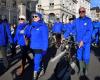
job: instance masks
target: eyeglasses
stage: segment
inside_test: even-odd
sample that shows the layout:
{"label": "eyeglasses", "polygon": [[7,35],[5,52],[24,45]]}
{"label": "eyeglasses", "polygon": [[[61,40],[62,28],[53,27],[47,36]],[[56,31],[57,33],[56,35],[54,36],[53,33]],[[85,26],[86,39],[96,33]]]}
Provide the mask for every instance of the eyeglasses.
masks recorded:
{"label": "eyeglasses", "polygon": [[26,19],[20,18],[18,19],[20,20],[24,20]]}
{"label": "eyeglasses", "polygon": [[85,13],[85,11],[79,11],[79,13]]}
{"label": "eyeglasses", "polygon": [[39,16],[32,16],[33,18],[37,18]]}

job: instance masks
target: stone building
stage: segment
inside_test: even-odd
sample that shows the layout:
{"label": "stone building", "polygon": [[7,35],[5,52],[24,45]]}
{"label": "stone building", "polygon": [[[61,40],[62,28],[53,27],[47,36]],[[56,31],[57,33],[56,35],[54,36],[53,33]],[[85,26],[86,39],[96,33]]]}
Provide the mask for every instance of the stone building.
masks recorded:
{"label": "stone building", "polygon": [[92,8],[91,9],[91,16],[92,20],[95,20],[97,17],[100,21],[100,8],[98,7],[94,7]]}
{"label": "stone building", "polygon": [[35,7],[38,0],[0,0],[0,18],[5,19],[3,18],[7,18],[10,24],[11,23],[16,23],[18,19],[18,17],[21,13],[22,14],[26,16],[27,16],[27,20],[29,17],[31,12],[34,11],[35,11],[36,8]]}
{"label": "stone building", "polygon": [[58,19],[59,17],[62,22],[67,22],[65,21],[72,17],[75,16],[73,17],[78,17],[79,16],[78,13],[78,9],[81,7],[85,7],[87,11],[87,15],[90,16],[90,0],[39,0],[37,6],[36,7],[36,11],[40,12],[40,14],[41,12],[44,17],[44,20],[47,22],[53,22],[56,20],[54,19],[58,17]]}
{"label": "stone building", "polygon": [[78,11],[80,7],[85,7],[86,11],[86,15],[90,17],[91,16],[90,9],[90,1],[92,0],[77,0],[76,11],[76,17],[80,16],[79,15],[79,11]]}

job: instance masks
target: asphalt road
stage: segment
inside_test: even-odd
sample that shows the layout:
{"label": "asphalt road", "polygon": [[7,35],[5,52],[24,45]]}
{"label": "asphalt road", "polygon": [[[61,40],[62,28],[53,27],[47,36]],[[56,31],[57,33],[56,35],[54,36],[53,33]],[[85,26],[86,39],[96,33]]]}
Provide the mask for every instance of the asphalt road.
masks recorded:
{"label": "asphalt road", "polygon": [[[9,69],[4,73],[0,76],[0,80],[32,80],[32,71],[33,73],[32,68],[32,61],[29,62],[31,63],[27,63],[25,71],[24,76],[23,78],[16,77],[16,73],[15,75],[16,69],[20,66],[20,62],[21,63],[19,59],[16,58],[20,56],[17,56],[11,63],[11,65]],[[45,60],[46,66],[46,72],[43,76],[38,79],[41,80],[55,80],[54,76],[53,78],[54,69],[55,69],[58,62],[61,56],[59,57],[57,57],[57,56],[62,53],[61,52],[59,49],[57,51],[56,48],[52,48],[48,50],[48,54],[46,56],[46,62]],[[89,66],[89,70],[87,78],[83,79],[86,80],[84,79],[89,80],[100,80],[100,48],[92,48],[91,53],[91,58]],[[72,76],[71,74],[71,80],[80,80],[78,75],[76,71]],[[2,71],[1,68],[0,71]],[[57,58],[55,58],[56,56]],[[32,57],[32,54],[31,55]]]}

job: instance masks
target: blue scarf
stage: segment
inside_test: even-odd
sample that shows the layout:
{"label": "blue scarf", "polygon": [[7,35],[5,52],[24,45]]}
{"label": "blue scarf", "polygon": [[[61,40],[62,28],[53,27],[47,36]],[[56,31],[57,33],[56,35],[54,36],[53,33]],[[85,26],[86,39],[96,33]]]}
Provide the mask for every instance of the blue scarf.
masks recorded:
{"label": "blue scarf", "polygon": [[43,25],[43,21],[39,21],[37,22],[32,22],[32,26],[35,28],[37,28]]}

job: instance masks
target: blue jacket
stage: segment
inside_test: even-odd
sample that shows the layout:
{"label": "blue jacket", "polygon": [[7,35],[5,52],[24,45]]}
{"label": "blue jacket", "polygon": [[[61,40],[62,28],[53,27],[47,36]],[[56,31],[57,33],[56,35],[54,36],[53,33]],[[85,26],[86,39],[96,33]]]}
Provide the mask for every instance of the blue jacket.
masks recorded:
{"label": "blue jacket", "polygon": [[25,42],[25,38],[24,34],[20,34],[20,31],[26,28],[26,23],[21,23],[17,26],[16,33],[14,39],[15,44],[17,42],[18,45],[25,46],[26,44]]}
{"label": "blue jacket", "polygon": [[68,38],[69,36],[72,32],[72,23],[67,23],[66,25],[65,23],[63,30],[65,31],[64,34],[64,38]]}
{"label": "blue jacket", "polygon": [[29,38],[30,36],[30,48],[35,49],[41,49],[45,51],[47,50],[48,46],[48,28],[45,23],[44,23],[40,21],[41,22],[32,22],[32,24],[28,27],[25,29],[25,36],[26,34]]}
{"label": "blue jacket", "polygon": [[[11,36],[10,25],[7,23],[2,22],[1,24],[0,22],[0,46],[5,46],[9,43],[7,42],[13,43],[12,37]],[[4,27],[4,25],[5,25],[5,26]]]}
{"label": "blue jacket", "polygon": [[60,35],[63,29],[63,23],[59,22],[55,22],[52,28],[52,32],[55,33],[60,33]]}
{"label": "blue jacket", "polygon": [[75,34],[76,38],[77,43],[78,42],[82,41],[85,43],[83,44],[88,44],[89,43],[90,45],[92,35],[93,25],[91,19],[85,16],[86,17],[81,18],[77,18],[76,21],[75,19],[72,25],[72,30],[74,31],[71,31]]}
{"label": "blue jacket", "polygon": [[93,29],[92,36],[94,39],[95,35],[99,32],[100,25],[100,22],[94,21],[93,24]]}
{"label": "blue jacket", "polygon": [[96,21],[94,21],[93,24],[93,28],[95,29],[100,27],[100,22]]}

